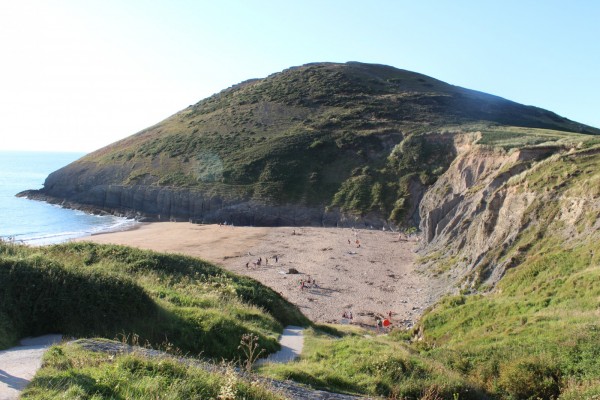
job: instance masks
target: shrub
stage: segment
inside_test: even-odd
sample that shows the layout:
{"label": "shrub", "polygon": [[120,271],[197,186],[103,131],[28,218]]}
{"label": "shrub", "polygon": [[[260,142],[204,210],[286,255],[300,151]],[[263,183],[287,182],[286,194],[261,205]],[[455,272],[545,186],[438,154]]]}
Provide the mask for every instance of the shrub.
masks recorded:
{"label": "shrub", "polygon": [[511,399],[547,399],[558,398],[560,391],[560,374],[557,368],[548,361],[537,358],[527,358],[506,364],[501,367],[498,382],[501,391],[505,392]]}

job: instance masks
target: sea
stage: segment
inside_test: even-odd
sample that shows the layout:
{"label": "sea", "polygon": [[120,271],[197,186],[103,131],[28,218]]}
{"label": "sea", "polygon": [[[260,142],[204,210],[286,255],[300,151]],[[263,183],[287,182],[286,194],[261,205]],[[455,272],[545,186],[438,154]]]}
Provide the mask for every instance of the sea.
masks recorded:
{"label": "sea", "polygon": [[32,245],[44,245],[65,242],[75,238],[83,237],[98,233],[127,229],[137,223],[135,220],[113,216],[99,216],[76,210],[66,209],[56,205],[52,205],[44,202],[15,197],[16,194],[24,190],[42,188],[45,178],[52,172],[80,158],[84,153],[28,152],[14,152],[0,151],[0,239]]}

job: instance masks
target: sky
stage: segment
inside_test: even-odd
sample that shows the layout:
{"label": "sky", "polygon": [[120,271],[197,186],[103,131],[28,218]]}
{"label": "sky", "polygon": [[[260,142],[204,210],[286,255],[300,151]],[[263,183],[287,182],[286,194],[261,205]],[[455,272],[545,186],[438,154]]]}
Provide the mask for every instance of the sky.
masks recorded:
{"label": "sky", "polygon": [[600,128],[600,2],[592,0],[541,0],[403,1],[305,0],[299,1],[203,0],[0,0],[0,150],[65,151],[89,152],[133,134],[164,119],[182,109],[243,80],[264,77],[287,68],[312,62],[340,62],[355,61],[384,64],[429,75],[449,83],[497,95],[520,103],[542,107],[579,122]]}

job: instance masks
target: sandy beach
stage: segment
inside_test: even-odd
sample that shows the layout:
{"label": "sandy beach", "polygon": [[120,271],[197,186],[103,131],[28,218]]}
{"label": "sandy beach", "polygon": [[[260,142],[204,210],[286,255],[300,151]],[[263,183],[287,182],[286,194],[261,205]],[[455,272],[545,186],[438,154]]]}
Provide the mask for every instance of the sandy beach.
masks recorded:
{"label": "sandy beach", "polygon": [[[391,311],[393,325],[404,327],[412,326],[425,308],[433,304],[447,290],[444,280],[428,278],[415,267],[417,242],[409,240],[398,240],[397,233],[371,230],[357,230],[344,228],[288,227],[238,227],[167,222],[143,224],[132,230],[95,235],[78,240],[126,245],[163,252],[181,253],[206,259],[236,273],[249,276],[274,289],[300,308],[314,322],[347,323],[342,317],[344,312],[352,312],[354,323],[374,325],[376,315],[386,316]],[[301,287],[301,280],[314,282]],[[299,274],[289,274],[291,268],[297,270]]]}

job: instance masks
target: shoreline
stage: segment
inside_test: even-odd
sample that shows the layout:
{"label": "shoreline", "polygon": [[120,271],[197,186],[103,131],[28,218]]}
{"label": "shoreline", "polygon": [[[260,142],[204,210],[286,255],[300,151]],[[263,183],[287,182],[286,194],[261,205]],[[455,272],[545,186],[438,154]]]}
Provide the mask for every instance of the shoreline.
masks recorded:
{"label": "shoreline", "polygon": [[[393,325],[409,329],[413,326],[426,308],[434,304],[447,290],[445,279],[426,277],[416,264],[417,242],[399,240],[396,232],[343,228],[290,227],[251,227],[224,225],[202,225],[185,222],[143,222],[129,229],[116,232],[103,232],[74,240],[125,245],[162,252],[178,253],[205,259],[235,273],[251,277],[270,287],[298,307],[312,322],[339,323],[347,322],[343,317],[344,312],[353,312],[353,323],[374,326],[376,316],[387,317],[391,310]],[[290,274],[291,269],[295,269],[298,274]]]}
{"label": "shoreline", "polygon": [[[149,223],[147,222],[140,222],[134,219],[132,219],[134,222],[123,227],[117,227],[92,233],[84,237],[90,237],[121,232],[134,231],[138,229],[142,226]],[[80,239],[79,237],[75,239]]]}

